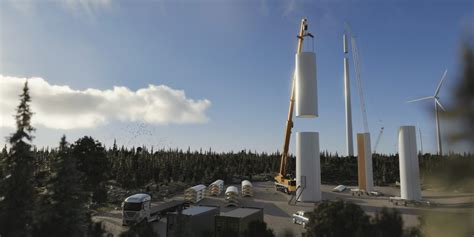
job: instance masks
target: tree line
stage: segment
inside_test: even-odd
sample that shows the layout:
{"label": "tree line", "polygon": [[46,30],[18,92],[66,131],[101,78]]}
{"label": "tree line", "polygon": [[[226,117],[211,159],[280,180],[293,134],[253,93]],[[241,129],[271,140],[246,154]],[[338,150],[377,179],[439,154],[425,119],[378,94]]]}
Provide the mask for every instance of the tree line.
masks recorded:
{"label": "tree line", "polygon": [[[104,147],[102,143],[88,136],[79,139],[68,147],[73,156],[77,158],[79,170],[86,174],[85,183],[90,189],[94,188],[95,200],[104,200],[101,193],[105,187],[98,185],[108,180],[114,180],[125,189],[133,189],[142,188],[151,183],[164,184],[175,182],[182,182],[190,185],[203,183],[208,184],[218,179],[222,179],[227,183],[238,182],[242,179],[248,179],[258,181],[271,180],[278,170],[281,156],[279,152],[270,153],[245,150],[237,152],[224,152],[218,153],[211,150],[204,151],[202,150],[196,151],[177,149],[162,149],[156,150],[145,147],[119,148],[115,143],[109,148]],[[468,153],[445,156],[428,154],[419,155],[420,176],[423,181],[432,176],[443,177],[473,178],[469,171],[474,167],[473,155]],[[322,183],[331,184],[357,185],[357,157],[340,156],[323,150],[320,157]],[[398,154],[387,154],[373,154],[373,171],[374,183],[381,186],[395,184],[399,179],[399,163]],[[35,161],[34,172],[37,177],[47,177],[61,148],[35,149],[31,150]],[[294,177],[295,163],[295,157],[290,155],[287,169]],[[1,159],[9,156],[9,152],[5,147],[0,154]],[[454,169],[446,169],[446,167],[457,167]]]}

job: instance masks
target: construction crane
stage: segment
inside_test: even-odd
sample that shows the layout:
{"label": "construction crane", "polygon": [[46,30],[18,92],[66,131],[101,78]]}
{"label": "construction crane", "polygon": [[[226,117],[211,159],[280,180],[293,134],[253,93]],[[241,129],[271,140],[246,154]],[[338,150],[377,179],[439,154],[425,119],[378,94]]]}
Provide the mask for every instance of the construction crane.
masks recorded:
{"label": "construction crane", "polygon": [[369,133],[369,129],[367,115],[365,102],[363,89],[362,85],[362,81],[360,77],[360,62],[359,53],[355,36],[353,34],[350,26],[346,21],[345,24],[346,32],[349,34],[351,42],[351,47],[355,73],[357,88],[358,86],[359,100],[363,121],[364,131],[365,133]]}
{"label": "construction crane", "polygon": [[384,127],[381,127],[381,128],[377,137],[374,147],[373,151],[374,150],[373,154],[374,153],[376,153],[377,148],[381,139],[384,129]]}
{"label": "construction crane", "polygon": [[[296,181],[294,177],[291,177],[287,174],[286,169],[288,158],[288,154],[291,134],[293,126],[293,112],[295,100],[295,75],[293,74],[292,82],[292,86],[290,99],[288,116],[285,129],[285,134],[282,154],[281,157],[280,166],[278,175],[274,177],[275,181],[275,186],[276,190],[291,194],[296,193]],[[302,18],[299,33],[297,37],[298,41],[297,49],[297,53],[301,53],[303,45],[304,38],[308,36],[312,38],[314,37],[311,33],[307,32],[308,29],[307,18]]]}

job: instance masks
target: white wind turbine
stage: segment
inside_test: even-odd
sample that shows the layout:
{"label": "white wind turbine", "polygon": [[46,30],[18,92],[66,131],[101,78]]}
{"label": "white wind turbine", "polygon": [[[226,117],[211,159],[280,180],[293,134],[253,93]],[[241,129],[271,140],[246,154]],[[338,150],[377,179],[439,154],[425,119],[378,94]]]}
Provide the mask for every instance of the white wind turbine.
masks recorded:
{"label": "white wind turbine", "polygon": [[417,99],[408,101],[408,103],[425,100],[433,99],[434,101],[435,109],[435,113],[436,129],[437,141],[438,155],[442,155],[442,147],[440,130],[439,117],[439,109],[445,111],[445,108],[444,108],[439,100],[439,96],[438,95],[441,87],[445,79],[447,74],[447,70],[446,69],[437,87],[433,96],[430,96]]}

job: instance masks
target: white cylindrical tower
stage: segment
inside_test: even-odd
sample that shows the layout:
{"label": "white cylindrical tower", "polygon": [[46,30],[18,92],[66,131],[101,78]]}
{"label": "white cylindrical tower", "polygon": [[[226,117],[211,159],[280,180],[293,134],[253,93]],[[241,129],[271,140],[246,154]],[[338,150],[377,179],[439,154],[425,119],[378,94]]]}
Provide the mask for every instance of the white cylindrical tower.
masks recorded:
{"label": "white cylindrical tower", "polygon": [[401,126],[398,133],[399,155],[400,181],[400,190],[402,199],[411,200],[421,200],[421,192],[419,176],[419,167],[417,154],[416,137],[416,131],[415,126]]}
{"label": "white cylindrical tower", "polygon": [[352,121],[351,101],[350,90],[349,71],[349,67],[348,58],[344,57],[344,88],[345,104],[345,108],[346,130],[346,136],[347,154],[348,156],[352,156],[354,155],[353,148],[353,142]]}
{"label": "white cylindrical tower", "polygon": [[319,133],[315,132],[296,132],[296,184],[298,189],[295,197],[299,197],[297,201],[306,202],[316,202],[321,200],[321,191],[320,187],[321,185],[320,162],[319,137]]}
{"label": "white cylindrical tower", "polygon": [[306,118],[318,117],[317,89],[316,68],[316,60],[315,53],[311,52],[304,52],[296,54],[295,84],[296,88],[296,116]]}
{"label": "white cylindrical tower", "polygon": [[367,193],[373,191],[373,176],[372,157],[370,137],[370,133],[357,133],[358,153],[358,179],[359,189],[364,189]]}
{"label": "white cylindrical tower", "polygon": [[352,122],[351,99],[350,90],[349,67],[349,62],[347,57],[348,51],[348,45],[347,38],[346,34],[343,34],[343,41],[344,63],[344,88],[345,108],[346,130],[346,146],[347,154],[348,156],[352,156],[354,155],[353,146],[353,139]]}

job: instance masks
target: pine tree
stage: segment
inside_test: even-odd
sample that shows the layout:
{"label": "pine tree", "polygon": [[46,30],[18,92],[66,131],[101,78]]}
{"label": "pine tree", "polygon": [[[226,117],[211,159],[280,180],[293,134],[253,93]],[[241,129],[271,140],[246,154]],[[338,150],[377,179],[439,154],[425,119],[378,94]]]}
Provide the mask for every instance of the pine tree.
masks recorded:
{"label": "pine tree", "polygon": [[77,162],[74,156],[71,155],[65,136],[62,136],[57,155],[51,162],[51,173],[45,189],[38,198],[38,207],[36,211],[37,218],[34,228],[34,236],[49,236],[53,237],[58,236],[83,236],[87,231],[89,221],[86,204],[89,202],[87,193],[84,192],[80,181],[80,173],[76,167]]}
{"label": "pine tree", "polygon": [[85,136],[85,137],[78,139],[72,147],[72,154],[77,161],[77,169],[82,172],[81,184],[82,182],[86,191],[92,192],[92,201],[94,202],[101,203],[106,201],[107,195],[104,184],[108,169],[106,154],[105,149],[100,142],[96,141],[91,137]]}
{"label": "pine tree", "polygon": [[31,125],[31,118],[33,114],[30,109],[31,98],[29,94],[28,83],[25,81],[23,92],[20,96],[20,103],[17,108],[16,119],[17,131],[13,133],[9,139],[11,149],[4,162],[5,170],[9,174],[5,174],[5,178],[1,180],[2,184],[0,185],[4,191],[3,201],[0,201],[0,235],[5,236],[30,236],[31,228],[33,217],[32,212],[34,208],[35,192],[33,181],[33,170],[34,158],[31,151],[31,142],[33,138],[32,133],[34,129]]}

